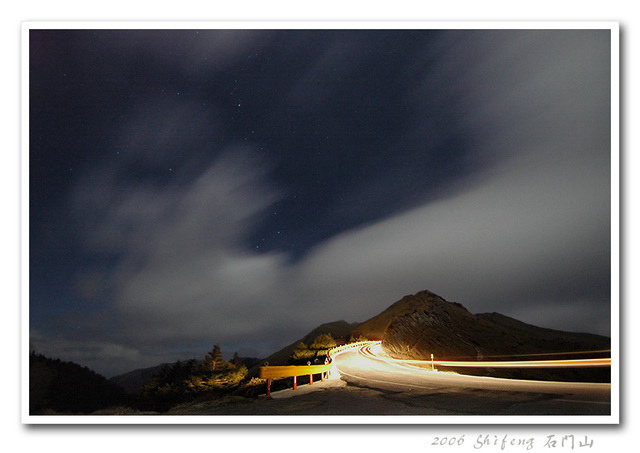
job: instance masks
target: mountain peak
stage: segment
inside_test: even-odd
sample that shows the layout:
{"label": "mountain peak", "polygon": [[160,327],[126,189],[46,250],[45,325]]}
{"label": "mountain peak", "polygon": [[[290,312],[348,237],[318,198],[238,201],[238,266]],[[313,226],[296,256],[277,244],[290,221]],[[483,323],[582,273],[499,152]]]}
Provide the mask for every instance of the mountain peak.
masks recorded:
{"label": "mountain peak", "polygon": [[352,333],[353,336],[361,335],[371,339],[382,340],[385,332],[390,323],[396,318],[409,315],[419,312],[426,312],[438,314],[446,313],[450,310],[461,310],[467,314],[461,316],[472,316],[461,304],[454,302],[448,302],[442,297],[428,290],[424,290],[412,295],[406,295],[376,316],[360,324]]}
{"label": "mountain peak", "polygon": [[[352,336],[360,335],[373,340],[382,340],[382,346],[386,353],[395,358],[426,360],[433,354],[436,359],[452,359],[475,360],[487,357],[529,355],[578,351],[601,350],[610,348],[610,339],[596,335],[557,331],[531,325],[497,313],[472,314],[459,303],[450,302],[427,289],[415,294],[404,296],[379,314],[361,324],[353,331]],[[467,373],[483,373],[486,371],[470,369]],[[552,374],[548,372],[541,372],[538,378]]]}

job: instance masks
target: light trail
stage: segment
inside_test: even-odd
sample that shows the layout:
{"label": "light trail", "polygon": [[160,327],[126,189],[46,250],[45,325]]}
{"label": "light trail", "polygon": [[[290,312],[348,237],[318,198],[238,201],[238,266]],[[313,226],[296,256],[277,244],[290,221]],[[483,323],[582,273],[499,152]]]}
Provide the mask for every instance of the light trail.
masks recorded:
{"label": "light trail", "polygon": [[602,358],[600,359],[582,359],[560,360],[541,360],[519,361],[434,361],[434,366],[455,367],[480,367],[503,368],[558,368],[591,367],[611,367],[611,358]]}
{"label": "light trail", "polygon": [[[402,360],[389,357],[382,349],[381,341],[356,344],[336,351],[334,374],[353,386],[394,393],[393,402],[407,402],[408,412],[438,415],[568,415],[575,414],[611,416],[611,384],[607,382],[579,382],[505,378],[471,375],[462,369],[446,368],[442,363],[459,366],[465,362],[460,360],[434,360],[432,369],[430,360]],[[566,366],[587,365],[585,361],[567,360],[558,361],[520,360],[513,365],[521,366]],[[467,362],[467,366],[503,366],[509,363],[493,361]],[[610,366],[610,358],[604,358],[599,366]],[[403,410],[394,405],[394,410]]]}
{"label": "light trail", "polygon": [[[378,353],[382,351],[380,340],[360,348],[360,353],[370,358],[385,361],[390,363],[422,365],[445,367],[502,368],[573,368],[596,367],[611,367],[611,358],[568,359],[560,360],[530,360],[508,361],[462,361],[440,360],[414,360],[398,359],[387,356],[383,356]],[[371,349],[375,347],[375,352]]]}
{"label": "light trail", "polygon": [[[491,358],[514,357],[512,358],[521,357],[529,357],[552,356],[559,356],[563,355],[568,356],[574,355],[595,354],[603,354],[611,352],[610,348],[605,350],[578,351],[570,352],[558,352],[540,353],[518,354],[494,355],[484,355],[483,358]],[[449,359],[456,360],[465,359],[471,356],[465,356],[463,357],[453,357]]]}

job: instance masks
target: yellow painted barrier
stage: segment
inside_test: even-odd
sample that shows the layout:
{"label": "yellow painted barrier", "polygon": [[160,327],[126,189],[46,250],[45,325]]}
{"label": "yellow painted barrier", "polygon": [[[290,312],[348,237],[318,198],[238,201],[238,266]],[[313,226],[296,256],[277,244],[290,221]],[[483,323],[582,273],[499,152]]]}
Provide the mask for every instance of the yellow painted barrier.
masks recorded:
{"label": "yellow painted barrier", "polygon": [[333,364],[323,364],[321,365],[295,366],[264,366],[260,367],[260,372],[259,377],[263,379],[270,379],[288,377],[317,374],[327,372],[332,368]]}
{"label": "yellow painted barrier", "polygon": [[[267,379],[267,396],[270,396],[271,379],[290,377],[294,377],[293,389],[297,389],[297,376],[310,375],[310,385],[313,384],[313,374],[320,374],[323,381],[325,373],[329,372],[334,366],[332,362],[329,363],[320,365],[314,365],[298,366],[294,365],[286,366],[261,366],[259,370],[259,377],[263,379]],[[353,348],[377,342],[365,341],[363,342],[353,343],[334,348],[328,351],[327,355],[330,360],[341,352]]]}

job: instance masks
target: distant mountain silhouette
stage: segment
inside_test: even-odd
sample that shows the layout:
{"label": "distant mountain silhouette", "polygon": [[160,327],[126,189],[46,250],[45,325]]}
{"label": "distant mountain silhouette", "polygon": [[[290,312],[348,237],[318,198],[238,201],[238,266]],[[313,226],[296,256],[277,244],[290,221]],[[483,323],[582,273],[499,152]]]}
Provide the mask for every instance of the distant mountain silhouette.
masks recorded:
{"label": "distant mountain silhouette", "polygon": [[160,373],[164,367],[173,365],[173,363],[165,363],[151,367],[138,369],[127,372],[123,374],[111,377],[109,380],[117,384],[125,390],[129,394],[135,394],[148,382],[151,377]]}

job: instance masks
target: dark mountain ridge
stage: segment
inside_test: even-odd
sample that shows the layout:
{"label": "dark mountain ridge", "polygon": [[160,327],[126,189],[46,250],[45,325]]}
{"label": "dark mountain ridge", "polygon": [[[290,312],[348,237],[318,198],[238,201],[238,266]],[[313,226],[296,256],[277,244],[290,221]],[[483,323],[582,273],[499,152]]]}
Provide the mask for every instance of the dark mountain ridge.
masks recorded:
{"label": "dark mountain ridge", "polygon": [[159,374],[165,367],[169,367],[173,365],[173,363],[165,363],[151,367],[133,370],[123,374],[111,377],[109,380],[120,386],[122,388],[129,394],[136,394],[144,385],[147,382],[154,376]]}
{"label": "dark mountain ridge", "polygon": [[89,413],[112,406],[127,404],[129,399],[124,390],[116,384],[107,380],[106,378],[87,368],[75,363],[48,358],[42,355],[31,352],[29,358],[29,414],[35,415],[55,413],[60,414],[84,414]]}

